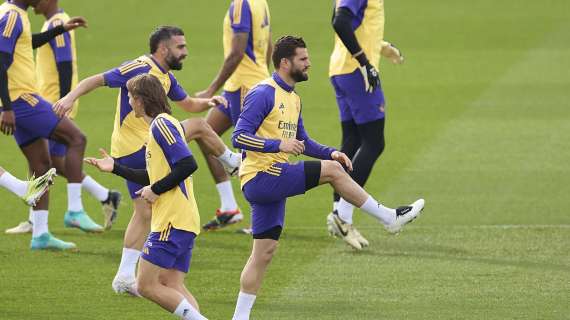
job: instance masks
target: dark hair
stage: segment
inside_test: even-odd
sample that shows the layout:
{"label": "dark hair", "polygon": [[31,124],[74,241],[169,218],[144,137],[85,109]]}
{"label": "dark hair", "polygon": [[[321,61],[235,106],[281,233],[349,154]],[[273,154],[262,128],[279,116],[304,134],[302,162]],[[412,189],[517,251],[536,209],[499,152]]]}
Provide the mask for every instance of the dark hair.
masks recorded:
{"label": "dark hair", "polygon": [[173,26],[158,26],[151,34],[149,40],[150,53],[152,54],[156,52],[160,43],[164,41],[168,40],[174,36],[183,36],[184,32],[180,28]]}
{"label": "dark hair", "polygon": [[137,98],[142,100],[144,111],[147,116],[154,118],[160,114],[163,113],[171,114],[171,109],[168,103],[166,94],[162,85],[158,78],[153,75],[144,73],[146,74],[140,74],[130,79],[127,83],[127,89],[133,98]]}
{"label": "dark hair", "polygon": [[290,59],[295,55],[297,48],[306,48],[306,45],[302,37],[288,36],[283,36],[276,41],[273,52],[272,57],[273,62],[275,69],[278,69],[281,61],[281,59],[285,58]]}

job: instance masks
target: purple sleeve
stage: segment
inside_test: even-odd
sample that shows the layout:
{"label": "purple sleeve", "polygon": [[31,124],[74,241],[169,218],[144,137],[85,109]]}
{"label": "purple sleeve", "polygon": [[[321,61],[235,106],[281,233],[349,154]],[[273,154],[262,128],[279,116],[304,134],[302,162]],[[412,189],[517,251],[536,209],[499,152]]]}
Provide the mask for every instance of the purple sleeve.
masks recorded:
{"label": "purple sleeve", "polygon": [[[50,46],[53,52],[55,57],[56,63],[64,62],[68,62],[73,60],[72,52],[71,39],[70,32],[66,32],[62,34],[57,36],[49,41]],[[49,25],[48,30],[50,30],[58,26],[63,24],[63,21],[59,20],[55,20]]]}
{"label": "purple sleeve", "polygon": [[0,18],[0,51],[13,55],[15,48],[16,43],[23,30],[23,26],[21,18],[16,11],[8,11],[4,16]]}
{"label": "purple sleeve", "polygon": [[331,160],[331,153],[337,150],[334,148],[319,144],[319,143],[309,137],[304,127],[303,120],[300,114],[299,117],[297,131],[297,135],[296,139],[304,142],[305,148],[304,155],[315,158],[325,160]]}
{"label": "purple sleeve", "polygon": [[153,121],[152,132],[154,138],[160,146],[171,168],[180,160],[192,155],[184,139],[176,128],[173,123],[166,119],[162,118],[158,118]]}
{"label": "purple sleeve", "polygon": [[248,33],[251,31],[252,19],[250,6],[248,0],[244,0],[240,1],[236,0],[231,3],[229,10],[229,15],[231,23],[231,27],[234,33]]}
{"label": "purple sleeve", "polygon": [[180,86],[178,82],[172,73],[168,73],[171,81],[171,85],[169,91],[167,95],[170,100],[175,101],[179,101],[183,100],[188,96],[184,89]]}
{"label": "purple sleeve", "polygon": [[124,87],[127,81],[138,74],[147,73],[151,68],[148,64],[138,61],[134,60],[123,64],[120,67],[112,69],[104,73],[105,85],[112,88]]}
{"label": "purple sleeve", "polygon": [[279,145],[281,141],[278,139],[267,139],[255,135],[258,129],[272,109],[274,105],[274,99],[275,89],[268,85],[259,85],[252,89],[245,97],[243,109],[236,124],[235,130],[232,135],[232,142],[234,147],[246,150],[269,153],[275,153],[279,152]]}
{"label": "purple sleeve", "polygon": [[346,8],[349,10],[357,17],[361,16],[369,0],[340,0],[337,5],[337,9],[340,8]]}

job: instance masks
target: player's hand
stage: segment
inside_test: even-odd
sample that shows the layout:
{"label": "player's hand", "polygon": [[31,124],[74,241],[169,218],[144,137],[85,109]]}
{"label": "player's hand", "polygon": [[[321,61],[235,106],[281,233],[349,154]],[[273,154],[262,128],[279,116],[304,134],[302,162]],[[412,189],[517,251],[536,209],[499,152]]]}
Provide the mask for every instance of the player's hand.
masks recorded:
{"label": "player's hand", "polygon": [[15,131],[15,123],[16,125],[14,111],[12,110],[7,110],[9,111],[4,111],[0,113],[0,131],[5,134],[8,135],[13,135]]}
{"label": "player's hand", "polygon": [[89,164],[98,168],[100,171],[105,172],[112,172],[114,167],[114,159],[108,154],[106,150],[105,150],[101,148],[99,150],[102,156],[102,158],[101,159],[97,159],[92,157],[85,158],[84,161]]}
{"label": "player's hand", "polygon": [[87,21],[85,18],[81,17],[74,17],[70,19],[63,25],[65,31],[70,31],[80,27],[84,27],[87,28],[88,26]]}
{"label": "player's hand", "polygon": [[300,141],[295,139],[289,139],[285,140],[281,140],[279,147],[279,151],[287,153],[292,154],[296,156],[301,154],[305,151],[304,141]]}
{"label": "player's hand", "polygon": [[136,192],[135,194],[139,195],[140,197],[150,203],[154,203],[159,197],[160,196],[156,194],[152,191],[151,186],[146,186]]}
{"label": "player's hand", "polygon": [[378,72],[369,62],[365,62],[367,63],[359,67],[359,69],[361,72],[364,79],[366,92],[371,93],[373,92],[375,88],[378,88],[380,84],[380,80]]}
{"label": "player's hand", "polygon": [[341,164],[350,171],[353,171],[353,168],[351,160],[348,157],[345,153],[338,151],[333,151],[331,154],[331,158]]}
{"label": "player's hand", "polygon": [[54,111],[59,117],[63,117],[68,115],[71,111],[72,110],[74,101],[66,96],[54,103],[52,107]]}
{"label": "player's hand", "polygon": [[196,97],[199,98],[203,98],[207,99],[212,98],[213,95],[214,94],[207,89],[206,90],[200,91],[195,94]]}
{"label": "player's hand", "polygon": [[384,42],[382,47],[381,54],[388,59],[394,64],[403,64],[404,62],[404,57],[401,51],[396,47],[392,44],[387,42]]}
{"label": "player's hand", "polygon": [[218,105],[222,105],[225,107],[223,108],[228,108],[228,102],[224,97],[220,96],[213,96],[213,97],[209,99],[208,104],[210,107],[214,107]]}

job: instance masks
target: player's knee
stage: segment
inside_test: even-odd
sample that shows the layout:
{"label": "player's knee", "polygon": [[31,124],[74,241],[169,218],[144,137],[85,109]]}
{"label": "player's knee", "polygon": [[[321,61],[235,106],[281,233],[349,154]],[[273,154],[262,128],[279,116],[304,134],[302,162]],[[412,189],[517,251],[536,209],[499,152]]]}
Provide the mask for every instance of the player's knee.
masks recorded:
{"label": "player's knee", "polygon": [[257,261],[261,263],[266,265],[270,263],[277,249],[278,244],[276,241],[274,244],[265,248],[259,254],[256,258]]}
{"label": "player's knee", "polygon": [[323,164],[325,176],[333,180],[339,178],[347,173],[339,162],[330,160],[325,160],[327,161],[323,161]]}
{"label": "player's knee", "polygon": [[147,298],[151,299],[153,295],[155,286],[152,281],[150,281],[144,277],[139,276],[136,281],[137,283],[137,290],[139,294],[146,298]]}

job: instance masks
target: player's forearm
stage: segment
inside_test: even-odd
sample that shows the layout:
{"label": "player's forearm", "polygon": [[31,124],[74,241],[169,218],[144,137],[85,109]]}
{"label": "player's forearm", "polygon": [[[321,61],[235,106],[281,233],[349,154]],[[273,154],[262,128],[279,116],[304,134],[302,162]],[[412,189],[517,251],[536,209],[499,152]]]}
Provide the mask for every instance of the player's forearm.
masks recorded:
{"label": "player's forearm", "polygon": [[60,94],[60,98],[62,98],[70,92],[72,83],[73,66],[71,61],[66,61],[57,63],[57,67],[59,79]]}
{"label": "player's forearm", "polygon": [[232,52],[226,58],[221,69],[216,77],[210,85],[208,90],[212,95],[216,93],[224,84],[231,76],[235,71],[239,65],[243,58],[244,53]]}
{"label": "player's forearm", "polygon": [[305,149],[303,154],[310,157],[325,160],[332,160],[331,156],[332,152],[336,151],[336,149],[319,143],[309,138],[304,141]]}
{"label": "player's forearm", "polygon": [[333,27],[336,33],[347,49],[355,59],[359,61],[360,65],[365,65],[368,61],[360,45],[352,28],[352,21],[354,17],[352,13],[346,8],[339,8],[336,12],[335,16],[333,20]]}
{"label": "player's forearm", "polygon": [[234,147],[239,149],[259,152],[268,153],[275,153],[279,152],[279,146],[282,140],[276,139],[268,139],[257,136],[253,133],[249,133],[238,128],[234,132],[232,136],[232,143]]}
{"label": "player's forearm", "polygon": [[190,97],[188,96],[187,98],[181,101],[176,102],[181,108],[187,112],[192,113],[197,113],[202,112],[207,110],[212,107],[209,104],[210,99],[200,98],[196,98]]}
{"label": "player's forearm", "polygon": [[193,156],[189,156],[178,161],[170,173],[162,179],[154,183],[151,187],[152,191],[156,194],[159,195],[168,191],[174,188],[186,179],[193,173],[197,170],[198,166]]}
{"label": "player's forearm", "polygon": [[69,92],[66,97],[72,99],[73,101],[97,88],[105,85],[103,74],[99,74],[92,76],[81,81],[77,86],[77,87]]}
{"label": "player's forearm", "polygon": [[122,165],[115,161],[112,173],[125,179],[136,183],[145,186],[150,184],[148,173],[146,169],[133,169]]}
{"label": "player's forearm", "polygon": [[60,25],[54,28],[53,28],[41,33],[37,33],[32,35],[32,47],[35,49],[45,44],[57,36],[64,33],[65,31],[63,25]]}
{"label": "player's forearm", "polygon": [[6,111],[12,110],[11,100],[10,98],[8,86],[8,82],[7,69],[4,64],[3,61],[0,61],[0,100],[2,104],[3,110]]}

